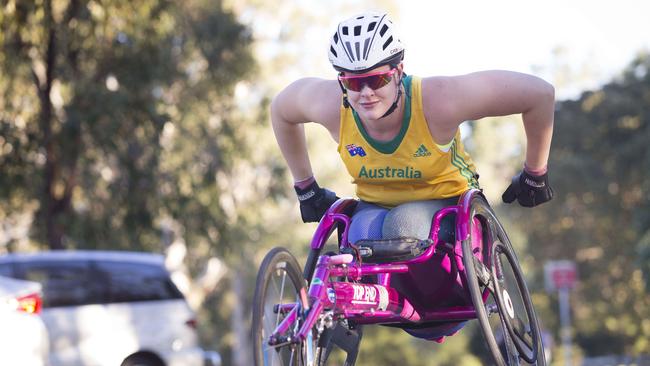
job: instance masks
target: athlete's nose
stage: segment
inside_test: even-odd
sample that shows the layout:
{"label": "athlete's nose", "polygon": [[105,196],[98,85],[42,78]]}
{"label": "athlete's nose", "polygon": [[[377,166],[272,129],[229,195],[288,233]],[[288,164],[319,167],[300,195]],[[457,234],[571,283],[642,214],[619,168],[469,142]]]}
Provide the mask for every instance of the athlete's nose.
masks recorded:
{"label": "athlete's nose", "polygon": [[362,88],[360,91],[361,96],[370,96],[374,95],[374,90],[371,88],[366,84],[365,83],[362,87]]}

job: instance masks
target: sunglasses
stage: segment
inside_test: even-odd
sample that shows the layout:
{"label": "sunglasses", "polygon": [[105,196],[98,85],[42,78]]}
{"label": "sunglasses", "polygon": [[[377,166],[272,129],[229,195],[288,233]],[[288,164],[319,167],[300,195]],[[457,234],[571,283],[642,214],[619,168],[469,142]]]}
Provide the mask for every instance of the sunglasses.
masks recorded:
{"label": "sunglasses", "polygon": [[378,89],[388,84],[392,79],[397,69],[391,69],[391,70],[362,75],[357,75],[347,76],[339,75],[338,79],[345,88],[352,91],[359,92],[367,85],[370,88],[374,90]]}

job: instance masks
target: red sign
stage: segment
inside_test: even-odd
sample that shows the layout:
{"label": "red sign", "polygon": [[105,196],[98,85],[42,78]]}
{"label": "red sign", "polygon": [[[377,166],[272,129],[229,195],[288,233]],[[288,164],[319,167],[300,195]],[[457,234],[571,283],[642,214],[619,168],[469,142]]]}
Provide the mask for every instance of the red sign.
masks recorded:
{"label": "red sign", "polygon": [[547,291],[554,291],[558,289],[570,289],[574,287],[577,280],[577,273],[575,264],[573,261],[565,260],[561,260],[557,261],[551,261],[546,264],[544,269],[545,271],[545,282]]}

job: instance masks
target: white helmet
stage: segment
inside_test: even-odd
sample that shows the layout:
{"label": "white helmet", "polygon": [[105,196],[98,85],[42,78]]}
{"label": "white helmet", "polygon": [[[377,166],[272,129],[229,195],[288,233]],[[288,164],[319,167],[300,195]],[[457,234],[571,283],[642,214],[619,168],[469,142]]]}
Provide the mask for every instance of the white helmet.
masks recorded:
{"label": "white helmet", "polygon": [[336,71],[344,71],[362,73],[383,65],[397,65],[403,58],[404,48],[395,31],[395,27],[385,13],[370,12],[355,16],[340,23],[330,42],[329,59]]}

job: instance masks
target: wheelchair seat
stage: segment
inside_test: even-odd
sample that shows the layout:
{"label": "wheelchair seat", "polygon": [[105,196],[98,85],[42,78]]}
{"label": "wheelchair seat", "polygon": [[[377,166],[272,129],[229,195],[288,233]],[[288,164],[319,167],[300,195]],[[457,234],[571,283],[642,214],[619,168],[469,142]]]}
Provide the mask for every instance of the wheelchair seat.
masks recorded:
{"label": "wheelchair seat", "polygon": [[[435,244],[433,238],[421,239],[410,237],[399,237],[401,238],[383,239],[365,239],[357,240],[355,244],[350,243],[350,247],[343,247],[340,251],[344,254],[350,254],[361,259],[365,263],[380,264],[409,261],[416,258],[422,254],[430,247]],[[442,218],[437,236],[438,242],[455,243],[455,213],[452,213]]]}
{"label": "wheelchair seat", "polygon": [[360,240],[353,245],[341,249],[341,253],[350,254],[361,259],[364,263],[374,263],[379,264],[406,261],[416,258],[423,253],[434,244],[432,239],[421,240],[416,238],[396,238],[394,239],[376,239],[372,240],[368,239]]}

